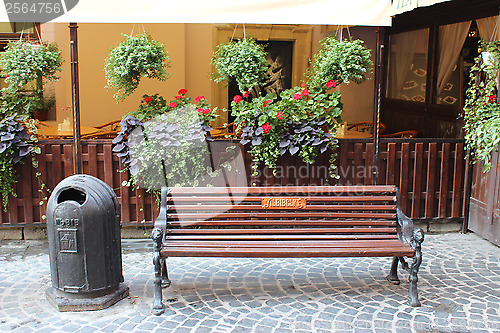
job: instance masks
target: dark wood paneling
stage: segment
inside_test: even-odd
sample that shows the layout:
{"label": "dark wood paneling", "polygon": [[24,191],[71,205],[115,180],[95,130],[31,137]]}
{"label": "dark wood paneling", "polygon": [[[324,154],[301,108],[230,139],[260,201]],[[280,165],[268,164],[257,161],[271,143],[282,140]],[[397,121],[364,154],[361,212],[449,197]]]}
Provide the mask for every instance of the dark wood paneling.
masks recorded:
{"label": "dark wood paneling", "polygon": [[[459,139],[380,139],[379,185],[397,185],[400,190],[404,212],[414,219],[430,219],[434,218],[449,219],[463,217],[464,183],[464,166],[463,153],[464,141]],[[315,163],[311,165],[300,161],[296,158],[284,157],[278,160],[278,173],[275,177],[270,170],[264,167],[259,168],[260,177],[252,178],[250,173],[251,155],[243,151],[243,160],[226,175],[230,183],[239,186],[246,186],[254,182],[256,186],[271,186],[278,184],[283,186],[324,185],[370,185],[373,178],[373,145],[370,139],[348,139],[339,141],[336,164],[340,180],[331,179],[327,177],[331,151],[320,155]],[[159,212],[155,199],[143,190],[135,190],[123,185],[128,179],[127,172],[118,172],[124,168],[117,156],[111,153],[111,140],[82,140],[82,159],[84,172],[102,179],[112,187],[117,195],[121,204],[121,217],[123,225],[141,225],[141,222],[151,225]],[[43,224],[46,206],[42,199],[47,194],[39,191],[39,182],[35,175],[36,171],[27,160],[25,164],[17,167],[19,181],[16,185],[17,197],[10,197],[8,211],[0,213],[0,227]],[[40,142],[42,153],[38,158],[42,182],[52,189],[65,177],[70,175],[73,169],[72,144],[70,140],[46,140]],[[213,143],[212,152],[217,159],[224,154],[227,141],[222,140]],[[483,180],[478,180],[474,194],[481,199],[487,198],[479,186]]]}

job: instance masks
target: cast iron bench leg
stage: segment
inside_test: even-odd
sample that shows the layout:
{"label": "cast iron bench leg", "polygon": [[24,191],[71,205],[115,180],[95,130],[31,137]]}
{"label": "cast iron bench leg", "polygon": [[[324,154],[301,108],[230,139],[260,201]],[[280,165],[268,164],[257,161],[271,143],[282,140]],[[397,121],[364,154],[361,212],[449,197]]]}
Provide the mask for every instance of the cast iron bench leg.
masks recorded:
{"label": "cast iron bench leg", "polygon": [[387,275],[386,279],[391,283],[399,286],[400,282],[398,275],[398,267],[399,261],[402,259],[399,257],[394,257],[392,262],[390,271],[389,275]]}
{"label": "cast iron bench leg", "polygon": [[162,280],[161,284],[163,288],[169,287],[171,283],[171,281],[168,276],[168,272],[166,262],[166,258],[162,259],[161,260],[161,270]]}
{"label": "cast iron bench leg", "polygon": [[164,263],[164,259],[161,258],[160,253],[161,246],[163,237],[163,231],[159,228],[155,228],[152,232],[152,237],[154,242],[153,247],[153,261],[155,273],[154,286],[154,297],[152,311],[153,315],[161,315],[164,311],[162,300],[162,275],[163,267],[166,267]]}
{"label": "cast iron bench leg", "polygon": [[417,281],[418,283],[418,273],[419,269],[422,259],[421,245],[424,239],[424,235],[422,229],[415,229],[413,233],[412,244],[411,244],[415,251],[415,255],[412,262],[410,270],[409,282],[410,284],[409,289],[410,305],[414,307],[422,306],[418,298]]}

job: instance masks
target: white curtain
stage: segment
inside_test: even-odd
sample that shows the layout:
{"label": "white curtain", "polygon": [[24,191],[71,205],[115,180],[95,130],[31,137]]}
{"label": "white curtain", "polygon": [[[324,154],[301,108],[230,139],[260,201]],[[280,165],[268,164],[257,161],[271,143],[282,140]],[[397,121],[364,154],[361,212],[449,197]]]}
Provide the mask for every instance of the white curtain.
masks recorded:
{"label": "white curtain", "polygon": [[438,96],[442,92],[449,80],[456,65],[466,38],[467,38],[471,22],[470,21],[454,24],[441,26],[439,30],[439,44],[438,51],[439,61],[437,79],[437,92]]}
{"label": "white curtain", "polygon": [[399,93],[402,89],[413,62],[417,42],[419,35],[425,30],[415,30],[413,31],[397,34],[391,36],[391,44],[392,58],[393,60],[391,66],[391,97],[397,98]]}
{"label": "white curtain", "polygon": [[480,37],[485,39],[487,42],[496,41],[500,40],[500,21],[499,23],[500,17],[498,16],[493,16],[485,18],[476,20],[479,31]]}

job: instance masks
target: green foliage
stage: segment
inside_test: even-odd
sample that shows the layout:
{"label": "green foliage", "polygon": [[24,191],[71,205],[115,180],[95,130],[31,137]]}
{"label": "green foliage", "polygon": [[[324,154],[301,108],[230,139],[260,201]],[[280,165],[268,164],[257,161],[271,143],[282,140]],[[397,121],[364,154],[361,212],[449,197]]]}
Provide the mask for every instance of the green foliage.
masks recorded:
{"label": "green foliage", "polygon": [[[249,89],[262,81],[256,80],[262,78],[261,73],[268,67],[260,64],[267,58],[262,49],[257,52],[258,56],[250,57],[248,52],[241,54],[238,44],[245,41],[233,42],[219,46],[214,56],[217,72],[215,76],[221,80],[231,76],[235,77],[243,94],[234,96],[230,111],[235,117],[235,123],[242,134],[240,143],[250,145],[250,152],[255,160],[254,169],[262,161],[272,169],[275,169],[278,158],[286,153],[300,157],[305,163],[313,163],[318,155],[326,151],[328,147],[333,148],[336,144],[334,137],[337,128],[342,121],[341,116],[343,106],[340,92],[333,89],[339,84],[352,82],[361,83],[368,79],[366,75],[370,73],[372,64],[369,50],[365,48],[361,40],[338,41],[331,36],[320,42],[322,47],[315,56],[312,65],[312,69],[308,74],[308,84],[281,92],[279,97],[273,94],[251,98],[250,93],[241,88]],[[246,76],[256,78],[249,84],[241,84],[236,76],[238,71],[243,72]],[[252,75],[246,71],[259,70]],[[331,162],[333,166],[335,156],[333,153]],[[222,69],[226,75],[219,74]]]}
{"label": "green foliage", "polygon": [[123,35],[126,39],[109,52],[109,56],[105,61],[105,70],[107,81],[107,88],[115,93],[114,98],[119,102],[134,92],[138,86],[142,77],[165,81],[168,77],[166,69],[170,67],[169,57],[165,50],[164,45],[152,39],[149,34],[138,34],[134,36]]}
{"label": "green foliage", "polygon": [[224,44],[218,45],[212,59],[212,63],[215,68],[212,79],[216,82],[222,82],[227,81],[231,78],[235,79],[241,92],[251,89],[255,86],[259,85],[265,81],[267,77],[266,73],[269,66],[266,59],[266,53],[263,46],[256,43],[254,39],[250,38],[246,38],[236,41],[230,41]]}
{"label": "green foliage", "polygon": [[371,74],[373,64],[371,60],[370,51],[363,45],[363,41],[359,40],[345,40],[339,41],[334,36],[330,36],[320,41],[321,47],[315,55],[312,64],[312,71],[308,72],[309,84],[314,85],[320,85],[330,80],[334,80],[338,83],[348,83],[352,81],[359,84],[367,80],[366,75]]}
{"label": "green foliage", "polygon": [[7,46],[6,50],[1,54],[0,63],[3,72],[6,76],[6,82],[10,84],[6,89],[10,92],[16,92],[30,82],[38,80],[42,78],[52,81],[56,81],[59,77],[55,75],[61,70],[62,62],[61,52],[56,43],[51,43],[33,44],[22,41],[11,41]]}
{"label": "green foliage", "polygon": [[483,171],[486,172],[490,170],[491,166],[491,153],[498,150],[500,142],[500,105],[497,99],[498,88],[496,81],[500,68],[500,41],[495,41],[488,43],[482,40],[480,44],[482,50],[491,53],[491,63],[484,62],[481,56],[476,58],[474,66],[471,68],[469,86],[466,93],[466,98],[464,108],[464,115],[465,123],[464,127],[467,146],[473,151],[474,162],[483,161]]}

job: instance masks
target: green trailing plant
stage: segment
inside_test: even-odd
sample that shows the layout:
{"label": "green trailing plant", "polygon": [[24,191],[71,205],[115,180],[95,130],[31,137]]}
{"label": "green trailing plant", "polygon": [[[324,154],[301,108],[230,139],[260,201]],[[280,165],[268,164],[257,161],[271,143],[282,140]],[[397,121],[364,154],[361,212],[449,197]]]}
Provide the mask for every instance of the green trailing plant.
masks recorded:
{"label": "green trailing plant", "polygon": [[149,34],[146,33],[133,36],[123,35],[126,39],[110,51],[108,57],[105,61],[105,72],[107,80],[107,88],[115,92],[114,97],[117,101],[121,101],[135,91],[143,77],[165,81],[168,77],[167,69],[170,67],[169,57],[163,44],[157,41],[153,40]]}
{"label": "green trailing plant", "polygon": [[490,170],[491,166],[491,153],[498,150],[500,143],[500,105],[497,99],[498,89],[497,82],[500,71],[500,41],[495,41],[488,43],[481,39],[480,46],[482,51],[489,53],[489,61],[484,61],[481,56],[477,57],[474,65],[471,69],[470,75],[469,86],[466,92],[466,98],[464,108],[464,117],[465,123],[464,128],[467,147],[471,149],[474,162],[483,161],[483,171],[486,172]]}
{"label": "green trailing plant", "polygon": [[8,200],[10,195],[17,196],[13,185],[17,182],[17,176],[15,172],[15,164],[20,163],[24,157],[34,151],[32,137],[28,134],[26,130],[20,123],[26,119],[17,115],[13,115],[0,120],[0,191],[5,212],[7,210]]}
{"label": "green trailing plant", "polygon": [[114,145],[113,150],[130,172],[131,178],[124,185],[144,188],[154,193],[162,186],[197,186],[201,184],[209,184],[212,178],[219,174],[217,168],[221,165],[218,161],[213,164],[208,153],[206,141],[211,141],[210,132],[210,122],[216,119],[216,109],[211,109],[204,96],[196,96],[194,104],[187,95],[187,89],[181,89],[171,102],[167,103],[160,95],[144,95],[138,110],[124,117],[121,122],[121,130],[113,141]]}
{"label": "green trailing plant", "polygon": [[5,75],[6,81],[9,85],[5,90],[11,92],[16,92],[23,89],[24,86],[33,81],[37,82],[42,79],[51,81],[55,81],[60,78],[56,75],[60,71],[63,62],[61,52],[56,43],[47,43],[35,44],[23,41],[10,41],[6,49],[1,55],[0,60],[0,66],[2,66],[2,71]]}
{"label": "green trailing plant", "polygon": [[[281,92],[279,97],[272,93],[265,96],[252,97],[250,91],[241,89],[252,85],[240,85],[241,95],[235,95],[231,104],[231,111],[241,136],[241,143],[248,146],[254,160],[253,168],[255,173],[259,163],[263,162],[275,172],[276,164],[279,157],[286,154],[297,156],[306,163],[313,163],[319,154],[324,153],[327,149],[336,147],[335,133],[340,123],[343,106],[340,91],[334,90],[339,84],[352,82],[361,83],[368,79],[367,74],[371,73],[370,51],[364,47],[361,40],[338,41],[333,36],[321,41],[322,47],[315,56],[312,62],[312,69],[307,73],[308,81],[300,86]],[[241,59],[235,54],[236,64],[247,63],[247,68],[262,68],[259,64],[253,63],[245,56]],[[335,153],[333,153],[330,168],[330,176],[337,178],[334,163]],[[227,67],[233,66],[228,62]],[[265,59],[264,55],[258,59]],[[253,77],[260,77],[257,73]]]}
{"label": "green trailing plant", "polygon": [[240,91],[248,90],[263,83],[267,77],[266,73],[269,67],[266,58],[267,54],[263,45],[257,44],[255,40],[249,37],[241,40],[233,41],[218,45],[216,50],[213,55],[212,62],[215,70],[213,74],[213,80],[218,83],[227,81],[233,77],[239,86]]}
{"label": "green trailing plant", "polygon": [[312,69],[307,73],[309,85],[320,85],[330,80],[334,80],[338,83],[349,83],[352,81],[358,84],[365,82],[368,74],[371,74],[373,64],[370,52],[363,44],[362,40],[337,40],[334,36],[330,36],[320,41],[320,48],[315,55],[312,62]]}

